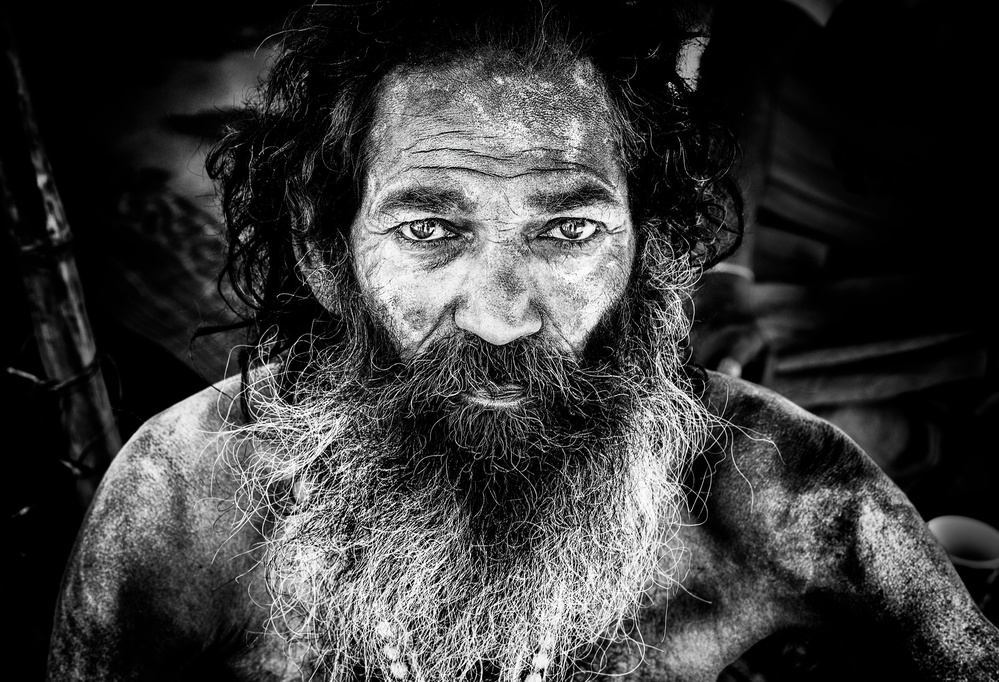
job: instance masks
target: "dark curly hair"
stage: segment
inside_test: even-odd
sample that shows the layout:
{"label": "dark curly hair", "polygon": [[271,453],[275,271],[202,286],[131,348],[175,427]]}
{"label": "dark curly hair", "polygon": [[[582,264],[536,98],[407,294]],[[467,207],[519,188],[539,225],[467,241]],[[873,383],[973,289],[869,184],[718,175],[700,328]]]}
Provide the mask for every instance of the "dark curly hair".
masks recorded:
{"label": "dark curly hair", "polygon": [[227,259],[223,273],[238,298],[255,346],[266,336],[272,357],[322,325],[337,322],[302,283],[294,245],[315,243],[336,260],[349,263],[348,231],[360,203],[365,167],[365,144],[383,77],[395,68],[445,66],[473,54],[495,54],[537,67],[588,59],[603,78],[620,133],[622,161],[628,174],[632,216],[639,229],[639,246],[654,233],[667,240],[674,255],[689,258],[693,267],[707,267],[737,247],[742,233],[741,202],[728,175],[735,153],[732,136],[698,110],[691,90],[675,68],[683,42],[697,37],[697,3],[626,0],[598,3],[521,0],[438,2],[401,0],[315,6],[292,17],[282,39],[281,51],[257,95],[207,158],[209,174],[217,183],[227,231]]}

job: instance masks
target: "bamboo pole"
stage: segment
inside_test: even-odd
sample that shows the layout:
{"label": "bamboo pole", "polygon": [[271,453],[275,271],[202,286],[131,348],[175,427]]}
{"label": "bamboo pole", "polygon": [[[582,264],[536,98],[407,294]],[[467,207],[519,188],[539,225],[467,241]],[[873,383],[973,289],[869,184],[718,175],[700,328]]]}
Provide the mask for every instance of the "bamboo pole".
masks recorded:
{"label": "bamboo pole", "polygon": [[4,213],[19,253],[25,290],[45,378],[38,383],[58,394],[69,450],[61,460],[76,473],[79,503],[86,509],[104,471],[121,446],[120,436],[113,416],[86,307],[76,262],[71,247],[72,235],[38,128],[10,25],[3,20],[4,86],[0,102],[7,101],[0,168]]}

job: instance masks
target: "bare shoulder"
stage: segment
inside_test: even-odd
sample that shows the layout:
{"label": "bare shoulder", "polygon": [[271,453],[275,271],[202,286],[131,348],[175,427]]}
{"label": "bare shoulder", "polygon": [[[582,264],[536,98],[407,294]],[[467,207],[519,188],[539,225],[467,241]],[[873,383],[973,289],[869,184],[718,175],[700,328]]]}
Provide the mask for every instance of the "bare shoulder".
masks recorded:
{"label": "bare shoulder", "polygon": [[203,451],[215,441],[219,433],[242,422],[238,396],[240,386],[239,377],[232,377],[204,389],[149,419],[132,437],[115,460],[115,466],[123,466],[118,462],[124,462],[128,466],[134,466],[137,458],[151,457],[164,464],[168,463],[179,471],[198,467],[202,459]]}
{"label": "bare shoulder", "polygon": [[788,544],[793,538],[802,543],[789,556],[812,556],[817,563],[846,558],[831,551],[836,546],[849,553],[863,550],[858,544],[883,539],[889,529],[899,543],[913,542],[921,547],[933,542],[922,519],[907,497],[860,447],[836,426],[810,413],[769,389],[710,372],[703,400],[713,414],[720,418],[712,451],[705,457],[711,479],[708,508],[720,524],[736,518],[743,527],[749,521],[759,528],[758,534],[749,531],[747,540],[767,544],[779,539]]}
{"label": "bare shoulder", "polygon": [[712,450],[705,455],[703,515],[705,531],[722,533],[728,546],[740,545],[742,551],[768,555],[790,579],[806,581],[813,589],[853,590],[847,570],[860,554],[887,548],[888,533],[892,536],[893,552],[905,545],[939,568],[947,561],[936,549],[921,517],[904,494],[847,434],[770,390],[743,381],[711,373],[702,400],[719,419]]}
{"label": "bare shoulder", "polygon": [[718,419],[707,451],[695,463],[692,509],[696,518],[690,532],[722,554],[733,552],[746,557],[766,555],[769,563],[777,563],[788,578],[806,580],[839,579],[839,565],[855,541],[861,514],[874,512],[914,520],[915,512],[904,496],[855,443],[836,427],[804,410],[769,389],[711,372],[701,400]]}
{"label": "bare shoulder", "polygon": [[821,474],[826,467],[840,469],[845,466],[867,466],[867,459],[842,431],[771,390],[751,383],[708,371],[708,382],[702,399],[710,411],[722,420],[728,446],[746,454],[746,466],[772,466]]}
{"label": "bare shoulder", "polygon": [[199,523],[210,500],[228,498],[232,485],[226,467],[221,466],[225,432],[240,422],[237,396],[239,379],[229,379],[201,391],[148,420],[130,439],[115,458],[103,479],[91,507],[84,529],[100,524],[108,517],[133,519],[143,525],[164,523],[175,529]]}
{"label": "bare shoulder", "polygon": [[769,496],[778,498],[781,504],[794,504],[826,514],[826,503],[836,510],[843,510],[845,502],[862,498],[878,498],[878,504],[910,506],[908,501],[866,453],[839,428],[809,412],[769,389],[709,371],[702,400],[712,414],[720,418],[713,435],[713,487],[726,489],[729,499],[763,503]]}
{"label": "bare shoulder", "polygon": [[245,609],[247,585],[238,583],[252,571],[253,529],[238,525],[231,507],[232,483],[224,467],[218,465],[222,444],[218,435],[237,420],[235,399],[238,381],[230,380],[202,391],[147,421],[125,445],[104,477],[84,521],[66,569],[55,620],[50,658],[50,674],[60,678],[113,678],[111,666],[131,666],[132,671],[142,669],[143,661],[192,660],[228,630],[237,630]]}
{"label": "bare shoulder", "polygon": [[[239,379],[229,379],[199,392],[150,419],[130,439],[115,458],[103,479],[86,518],[77,547],[95,539],[94,533],[117,536],[114,551],[126,552],[134,542],[142,543],[146,556],[160,542],[176,542],[189,535],[194,542],[214,535],[209,528],[225,533],[225,501],[232,499],[233,485],[228,467],[223,465],[226,432],[240,422],[237,398]],[[219,545],[214,537],[207,541],[216,551]],[[122,524],[130,524],[129,533],[123,533]],[[106,543],[94,543],[104,548]]]}

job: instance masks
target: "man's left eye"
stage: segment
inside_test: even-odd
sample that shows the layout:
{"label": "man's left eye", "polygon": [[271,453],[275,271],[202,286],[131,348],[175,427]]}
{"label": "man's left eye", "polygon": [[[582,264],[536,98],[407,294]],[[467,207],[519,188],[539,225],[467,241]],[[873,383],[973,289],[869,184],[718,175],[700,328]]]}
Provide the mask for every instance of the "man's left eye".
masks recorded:
{"label": "man's left eye", "polygon": [[573,242],[580,242],[585,241],[594,235],[600,228],[601,224],[596,221],[583,218],[564,218],[551,221],[546,225],[548,229],[539,236]]}
{"label": "man's left eye", "polygon": [[434,241],[447,238],[453,236],[453,233],[448,229],[446,221],[432,218],[413,221],[401,224],[397,229],[398,233],[404,238],[411,241],[422,242]]}

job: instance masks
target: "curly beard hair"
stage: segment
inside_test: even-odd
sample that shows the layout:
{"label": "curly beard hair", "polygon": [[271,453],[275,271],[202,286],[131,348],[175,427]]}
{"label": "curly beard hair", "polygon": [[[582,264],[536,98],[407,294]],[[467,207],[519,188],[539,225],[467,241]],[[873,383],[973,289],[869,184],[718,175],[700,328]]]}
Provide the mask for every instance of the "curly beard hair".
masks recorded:
{"label": "curly beard hair", "polygon": [[[682,369],[679,348],[689,329],[684,309],[691,274],[654,238],[642,244],[628,292],[601,324],[579,357],[568,357],[539,335],[499,348],[464,334],[443,338],[412,360],[400,360],[377,319],[356,296],[344,295],[344,324],[334,338],[309,337],[299,345],[305,356],[262,368],[245,385],[244,399],[252,402],[257,419],[227,434],[227,453],[251,453],[228,461],[244,483],[240,493],[247,520],[259,514],[266,522],[265,564],[271,601],[269,628],[309,659],[308,667],[335,681],[363,678],[435,680],[495,679],[517,682],[533,672],[556,680],[578,671],[584,653],[622,636],[648,588],[675,585],[680,545],[676,537],[685,501],[683,475],[693,455],[700,451],[710,420]],[[466,399],[470,392],[500,393],[514,384],[525,400],[508,408],[495,409]]]}

